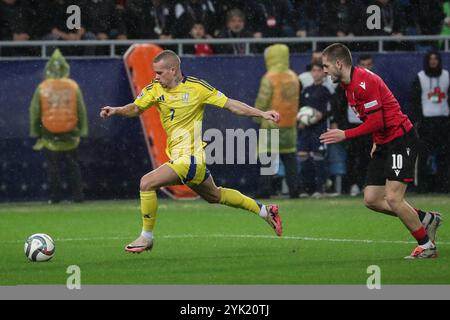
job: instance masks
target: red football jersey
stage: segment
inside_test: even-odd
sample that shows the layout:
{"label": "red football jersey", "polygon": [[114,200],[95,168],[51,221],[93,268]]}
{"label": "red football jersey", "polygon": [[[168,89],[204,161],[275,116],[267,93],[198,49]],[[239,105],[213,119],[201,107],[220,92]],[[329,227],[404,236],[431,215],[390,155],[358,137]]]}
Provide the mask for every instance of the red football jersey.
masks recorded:
{"label": "red football jersey", "polygon": [[363,122],[360,126],[345,131],[346,139],[368,134],[372,134],[374,143],[379,144],[384,144],[410,131],[413,125],[407,116],[403,113],[397,100],[381,78],[374,73],[366,69],[353,66],[351,76],[351,81],[348,85],[341,83],[346,92],[346,97],[349,105],[357,115]]}

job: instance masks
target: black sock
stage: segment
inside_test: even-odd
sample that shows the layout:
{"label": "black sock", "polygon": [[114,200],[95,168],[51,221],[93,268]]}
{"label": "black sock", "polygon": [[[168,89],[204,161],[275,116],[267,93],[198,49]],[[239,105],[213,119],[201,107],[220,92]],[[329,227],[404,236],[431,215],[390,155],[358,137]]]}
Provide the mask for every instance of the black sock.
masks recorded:
{"label": "black sock", "polygon": [[423,239],[419,240],[418,239],[418,244],[420,245],[424,245],[429,242],[429,237],[426,235]]}
{"label": "black sock", "polygon": [[421,222],[425,219],[426,214],[427,213],[419,209],[415,209],[415,210],[417,213]]}

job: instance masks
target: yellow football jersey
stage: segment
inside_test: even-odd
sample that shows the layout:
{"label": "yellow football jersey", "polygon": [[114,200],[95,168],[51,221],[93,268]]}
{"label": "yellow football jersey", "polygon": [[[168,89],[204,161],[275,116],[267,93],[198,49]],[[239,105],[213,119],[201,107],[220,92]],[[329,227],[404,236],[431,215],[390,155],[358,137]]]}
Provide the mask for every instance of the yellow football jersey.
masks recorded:
{"label": "yellow football jersey", "polygon": [[167,134],[167,146],[166,151],[171,159],[176,159],[184,155],[193,154],[197,154],[203,151],[204,144],[202,140],[202,129],[201,125],[203,118],[205,105],[208,104],[222,108],[225,104],[228,98],[222,93],[204,81],[193,77],[184,77],[182,81],[174,88],[163,88],[158,81],[153,81],[151,84],[144,88],[134,102],[141,110],[145,110],[154,105],[156,106],[159,112],[162,125]]}

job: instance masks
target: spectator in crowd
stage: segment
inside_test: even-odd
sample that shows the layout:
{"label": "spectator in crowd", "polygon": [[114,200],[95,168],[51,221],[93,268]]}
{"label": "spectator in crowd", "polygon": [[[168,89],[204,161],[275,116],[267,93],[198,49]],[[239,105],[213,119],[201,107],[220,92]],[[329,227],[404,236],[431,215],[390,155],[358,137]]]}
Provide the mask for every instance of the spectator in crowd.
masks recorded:
{"label": "spectator in crowd", "polygon": [[326,0],[322,2],[320,21],[320,34],[323,36],[327,36],[344,37],[356,35],[361,35],[363,32],[362,28],[365,26],[365,21],[363,18],[365,11],[363,8],[362,3],[358,0]]}
{"label": "spectator in crowd", "polygon": [[416,28],[416,23],[413,11],[413,7],[411,3],[411,0],[400,0],[398,4],[399,4],[401,9],[403,10],[404,14],[405,27],[404,32],[405,35],[416,35],[419,33],[418,32]]}
{"label": "spectator in crowd", "polygon": [[[311,63],[306,67],[306,71],[300,74],[299,76],[299,80],[301,84],[301,88],[302,90],[307,87],[313,84],[314,83],[314,79],[312,75],[311,68],[313,64],[321,64],[322,58],[322,51],[318,50],[317,50],[312,53],[311,58]],[[332,95],[335,92],[336,84],[333,83],[330,78],[327,77],[323,77],[323,83],[329,90]]]}
{"label": "spectator in crowd", "polygon": [[313,197],[318,198],[322,197],[324,193],[324,187],[327,177],[327,171],[325,157],[325,149],[319,140],[319,136],[330,126],[327,120],[331,112],[331,107],[332,95],[328,88],[323,84],[325,74],[321,63],[314,61],[311,66],[311,73],[314,81],[312,85],[308,86],[302,90],[300,101],[300,107],[307,106],[314,108],[316,111],[312,125],[306,126],[300,122],[299,125],[297,149],[297,155],[299,160],[299,164],[300,197],[306,196],[309,190]]}
{"label": "spectator in crowd", "polygon": [[[279,129],[279,143],[278,150],[279,156],[285,167],[285,175],[290,197],[293,198],[298,198],[297,175],[296,148],[297,137],[296,120],[296,115],[298,111],[300,88],[296,73],[289,69],[289,48],[283,44],[277,44],[269,46],[265,51],[264,55],[267,71],[261,80],[260,86],[255,104],[255,107],[263,111],[273,110],[278,112],[280,116],[280,120],[276,125],[272,122],[264,120],[260,121],[260,128],[269,130],[274,129]],[[259,184],[260,188],[258,197],[265,198],[269,197],[272,193],[272,175],[261,175]],[[271,153],[272,157],[275,151],[271,139],[270,131],[267,135],[267,143],[260,143],[258,152],[264,154]]]}
{"label": "spectator in crowd", "polygon": [[109,0],[85,0],[80,7],[83,14],[83,19],[87,21],[88,30],[94,34],[97,40],[102,40],[113,39],[119,37],[123,39],[126,38],[125,33],[125,26],[121,16],[114,3]]}
{"label": "spectator in crowd", "polygon": [[443,11],[443,6],[440,0],[410,0],[412,10],[413,18],[416,24],[417,29],[417,33],[421,35],[435,35],[439,34],[445,15]]}
{"label": "spectator in crowd", "polygon": [[449,139],[450,133],[450,127],[449,104],[448,99],[450,92],[450,85],[449,72],[442,67],[442,60],[440,54],[436,51],[432,51],[425,56],[424,61],[424,68],[418,74],[413,84],[412,95],[412,115],[411,119],[417,128],[423,143],[422,149],[419,153],[418,172],[418,192],[425,192],[430,191],[445,192],[449,192],[449,183],[450,143]]}
{"label": "spectator in crowd", "polygon": [[[416,33],[420,35],[439,35],[445,16],[442,5],[441,0],[410,0],[412,20],[414,21],[415,25]],[[431,50],[432,48],[436,49],[438,46],[438,41],[426,41],[416,44],[416,50],[420,51],[424,51]]]}
{"label": "spectator in crowd", "polygon": [[21,0],[0,0],[0,34],[1,40],[25,41],[30,39],[29,30],[29,26],[27,22],[28,13],[24,5]]}
{"label": "spectator in crowd", "polygon": [[[237,9],[233,9],[228,11],[226,15],[226,27],[219,32],[218,38],[238,39],[241,38],[250,38],[254,36],[250,31],[246,29],[245,15],[241,10]],[[235,43],[233,44],[227,44],[217,45],[216,48],[217,53],[225,54],[229,54],[240,55],[245,54],[245,43]]]}
{"label": "spectator in crowd", "polygon": [[250,3],[253,7],[253,16],[247,16],[249,24],[249,26],[254,32],[255,37],[272,37],[295,36],[297,29],[293,7],[290,0],[255,0]]}
{"label": "spectator in crowd", "polygon": [[[380,8],[381,20],[381,29],[374,29],[370,30],[365,27],[366,35],[381,36],[400,36],[404,34],[407,26],[407,24],[404,12],[404,8],[401,4],[396,1],[388,0],[373,0],[368,3],[368,5],[376,5]],[[411,50],[411,44],[405,43],[398,42],[389,42],[385,43],[385,50]],[[372,49],[376,49],[377,43],[366,47]]]}
{"label": "spectator in crowd", "polygon": [[216,8],[211,0],[186,0],[175,3],[174,10],[174,20],[172,33],[175,38],[190,38],[189,29],[185,26],[192,26],[194,22],[201,22],[207,28],[206,33],[212,36],[218,34],[218,30],[219,26],[216,25]]}
{"label": "spectator in crowd", "polygon": [[294,10],[291,0],[283,0],[279,1],[271,0],[249,0],[245,1],[233,0],[216,0],[218,22],[222,26],[226,25],[227,14],[230,10],[237,9],[243,12],[246,22],[246,29],[254,34],[252,35],[258,38],[265,37],[288,36],[295,36],[296,33],[300,34],[296,18],[297,14]]}
{"label": "spectator in crowd", "polygon": [[[75,28],[73,29],[68,27],[67,22],[68,16],[66,11],[69,6],[72,5],[72,1],[66,0],[42,0],[37,3],[35,8],[37,20],[36,23],[41,26],[40,30],[43,40],[60,40],[67,41],[90,40],[95,40],[96,38],[95,34],[87,30],[86,19],[81,19],[81,25],[79,29]],[[86,46],[82,48],[71,48],[65,47],[61,49],[62,52],[68,54],[78,54],[95,55],[95,46]],[[49,48],[50,50],[54,50],[54,48]],[[50,11],[52,14],[48,15]]]}
{"label": "spectator in crowd", "polygon": [[371,71],[374,71],[374,63],[372,55],[368,54],[363,54],[359,57],[358,62],[358,66],[362,67]]}
{"label": "spectator in crowd", "polygon": [[[206,43],[198,43],[194,45],[185,45],[184,48],[184,53],[189,54],[191,54],[199,56],[205,56],[212,55],[213,51],[212,46]],[[197,40],[206,39],[207,37],[205,27],[201,22],[194,22],[193,26],[191,27],[190,34],[191,38]]]}
{"label": "spectator in crowd", "polygon": [[238,9],[246,13],[250,12],[252,5],[253,0],[246,1],[238,0],[216,0],[215,3],[218,12],[222,14],[234,9]]}
{"label": "spectator in crowd", "polygon": [[[30,39],[30,26],[28,22],[30,19],[30,13],[22,0],[0,0],[0,41],[26,41]],[[0,50],[0,54],[4,56],[9,55],[23,54],[27,50],[12,48],[4,48]]]}
{"label": "spectator in crowd", "polygon": [[[254,0],[249,0],[245,1],[239,0],[216,0],[215,2],[217,22],[219,27],[219,31],[226,26],[227,15],[229,11],[236,9],[241,11],[245,17],[250,17],[250,18],[254,16]],[[253,31],[249,29],[249,23],[246,23],[246,29]]]}
{"label": "spectator in crowd", "polygon": [[171,13],[170,8],[165,0],[127,0],[125,4],[124,11],[126,27],[126,34],[129,39],[171,39],[172,37],[170,28],[171,18]]}
{"label": "spectator in crowd", "polygon": [[374,0],[369,3],[369,5],[376,5],[380,7],[381,11],[381,29],[368,30],[368,35],[394,36],[399,35],[403,35],[406,25],[405,17],[402,11],[402,6],[395,1],[389,0]]}
{"label": "spectator in crowd", "polygon": [[[80,3],[80,7],[84,21],[85,21],[87,30],[95,36],[96,40],[121,39],[127,39],[125,24],[120,9],[117,9],[115,3],[109,0],[85,0]],[[95,47],[95,54],[108,55],[110,49],[106,46]]]}
{"label": "spectator in crowd", "polygon": [[313,37],[319,36],[320,7],[321,3],[320,1],[310,0],[294,0],[294,3],[293,3],[296,16],[297,29],[296,36],[299,37],[304,37],[308,36]]}
{"label": "spectator in crowd", "polygon": [[56,49],[45,67],[45,80],[39,84],[33,96],[30,107],[30,132],[32,137],[39,138],[33,148],[38,151],[44,149],[48,164],[48,174],[50,194],[50,203],[58,203],[63,197],[61,183],[64,178],[62,170],[66,165],[69,178],[69,185],[72,189],[72,199],[77,202],[83,201],[82,180],[78,160],[77,151],[80,141],[80,137],[86,137],[88,132],[86,109],[81,92],[76,82],[69,78],[70,67],[58,49]]}

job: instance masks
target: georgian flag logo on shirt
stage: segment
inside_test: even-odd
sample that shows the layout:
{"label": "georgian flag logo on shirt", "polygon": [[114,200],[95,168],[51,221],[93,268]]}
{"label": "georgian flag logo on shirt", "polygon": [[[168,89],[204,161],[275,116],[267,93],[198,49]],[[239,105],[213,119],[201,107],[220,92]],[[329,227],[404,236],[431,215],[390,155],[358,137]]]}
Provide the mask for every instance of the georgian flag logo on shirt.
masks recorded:
{"label": "georgian flag logo on shirt", "polygon": [[371,108],[378,105],[378,101],[376,100],[374,100],[370,102],[364,104],[364,108],[367,109]]}

